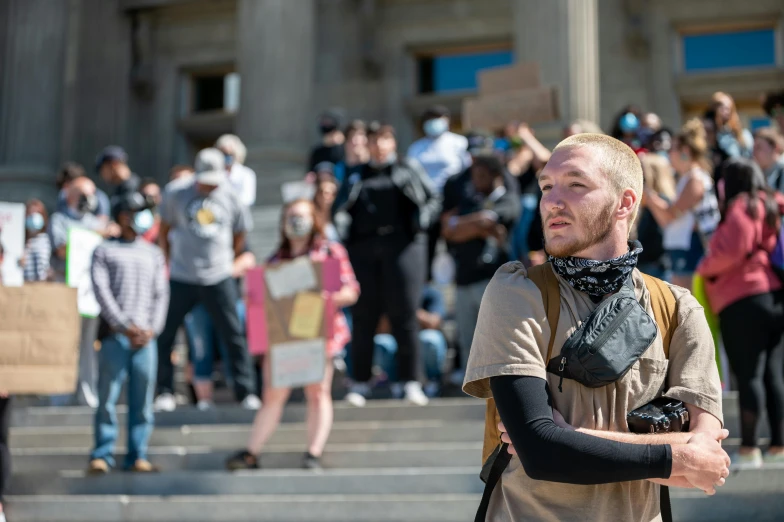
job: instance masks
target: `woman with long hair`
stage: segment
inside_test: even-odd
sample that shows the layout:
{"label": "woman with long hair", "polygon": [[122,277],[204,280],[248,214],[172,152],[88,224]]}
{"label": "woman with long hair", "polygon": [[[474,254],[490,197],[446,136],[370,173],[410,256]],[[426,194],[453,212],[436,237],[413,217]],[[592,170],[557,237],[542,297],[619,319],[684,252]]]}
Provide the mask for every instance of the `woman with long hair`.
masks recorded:
{"label": "woman with long hair", "polygon": [[[277,251],[270,259],[271,263],[287,261],[306,256],[313,262],[322,262],[332,257],[339,261],[342,288],[331,296],[336,312],[333,321],[332,330],[333,334],[327,343],[325,370],[322,381],[304,386],[307,409],[306,419],[308,438],[303,464],[306,469],[319,469],[321,457],[332,427],[333,415],[331,388],[333,373],[333,359],[350,339],[350,333],[344,316],[339,310],[356,302],[359,294],[359,288],[345,249],[339,244],[325,239],[322,221],[312,201],[299,199],[284,206],[280,226],[280,244]],[[273,388],[271,377],[269,353],[263,360],[263,405],[256,415],[246,448],[228,459],[227,467],[231,470],[260,468],[260,453],[279,425],[284,408],[292,388],[285,387]]]}
{"label": "woman with long hair", "polygon": [[688,121],[674,138],[669,154],[670,161],[677,175],[677,181],[675,199],[669,202],[650,188],[645,189],[643,205],[649,209],[656,221],[663,230],[663,245],[669,254],[672,272],[672,283],[691,290],[694,271],[704,252],[704,245],[718,224],[720,217],[712,177],[709,173],[711,165],[707,158],[708,148],[705,131],[701,121],[696,118]]}
{"label": "woman with long hair", "polygon": [[48,227],[49,217],[45,206],[39,199],[30,199],[26,204],[24,264],[24,276],[25,282],[32,282],[45,281],[50,277],[51,244],[49,236],[46,232]]}
{"label": "woman with long hair", "polygon": [[753,137],[749,130],[743,128],[739,116],[734,99],[730,95],[723,92],[717,92],[713,95],[709,114],[713,114],[716,145],[725,157],[731,158],[740,157],[751,158],[753,147]]}
{"label": "woman with long hair", "polygon": [[736,462],[749,467],[760,467],[764,459],[758,445],[757,431],[762,405],[766,403],[771,432],[771,443],[765,461],[784,462],[784,334],[784,294],[782,283],[771,264],[770,256],[778,241],[784,197],[774,194],[768,187],[762,171],[751,161],[743,158],[729,159],[722,172],[721,223],[711,239],[708,252],[697,270],[706,280],[706,291],[712,308],[719,315],[722,338],[730,365],[737,379],[741,414],[741,445]]}
{"label": "woman with long hair", "polygon": [[315,183],[315,192],[313,201],[321,221],[324,225],[324,236],[331,241],[339,241],[339,237],[336,229],[332,221],[332,212],[338,191],[338,182],[334,176],[328,173],[322,173],[317,175]]}

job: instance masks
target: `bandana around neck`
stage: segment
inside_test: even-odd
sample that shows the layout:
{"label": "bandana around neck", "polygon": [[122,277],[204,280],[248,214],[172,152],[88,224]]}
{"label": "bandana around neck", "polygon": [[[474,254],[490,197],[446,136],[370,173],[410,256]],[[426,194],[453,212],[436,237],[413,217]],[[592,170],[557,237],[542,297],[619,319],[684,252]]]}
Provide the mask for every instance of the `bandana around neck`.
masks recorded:
{"label": "bandana around neck", "polygon": [[637,264],[638,257],[643,249],[641,244],[637,241],[630,241],[628,252],[616,258],[604,261],[600,261],[573,257],[556,258],[552,256],[548,258],[553,268],[554,272],[566,280],[573,288],[590,296],[593,301],[597,302],[602,299],[605,295],[617,292],[625,282],[630,274]]}

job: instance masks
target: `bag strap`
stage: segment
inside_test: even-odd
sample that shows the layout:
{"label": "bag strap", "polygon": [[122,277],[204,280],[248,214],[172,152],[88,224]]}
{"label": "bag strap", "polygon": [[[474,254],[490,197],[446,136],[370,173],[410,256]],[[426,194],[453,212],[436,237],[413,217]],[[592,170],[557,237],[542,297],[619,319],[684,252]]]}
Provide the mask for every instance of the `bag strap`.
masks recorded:
{"label": "bag strap", "polygon": [[[548,323],[551,331],[545,366],[552,356],[560,314],[560,290],[558,280],[549,262],[528,269],[528,277],[537,287],[541,293]],[[493,460],[485,484],[482,499],[475,518],[475,522],[485,522],[492,493],[512,457],[507,450],[508,444],[502,443],[490,456]],[[493,399],[488,399],[487,403],[485,425],[485,441],[500,438],[496,426],[499,416]]]}
{"label": "bag strap", "polygon": [[646,274],[642,273],[643,280],[649,292],[655,321],[659,328],[662,335],[663,347],[666,359],[669,359],[670,345],[672,336],[678,325],[677,308],[677,304],[670,288],[665,282]]}
{"label": "bag strap", "polygon": [[560,319],[560,291],[558,279],[552,269],[551,264],[548,262],[544,264],[532,267],[528,271],[528,278],[537,286],[541,293],[548,323],[550,327],[551,332],[548,346],[547,357],[544,362],[546,366],[552,357],[559,319]]}

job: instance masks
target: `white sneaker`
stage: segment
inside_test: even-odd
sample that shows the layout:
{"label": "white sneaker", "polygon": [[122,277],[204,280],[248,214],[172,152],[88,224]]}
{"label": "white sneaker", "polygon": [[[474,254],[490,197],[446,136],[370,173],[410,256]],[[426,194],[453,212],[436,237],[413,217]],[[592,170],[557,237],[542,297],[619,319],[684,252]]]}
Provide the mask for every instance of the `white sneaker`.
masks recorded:
{"label": "white sneaker", "polygon": [[162,393],[155,399],[154,404],[154,410],[160,412],[171,412],[175,410],[177,406],[176,400],[173,394],[169,393]]}
{"label": "white sneaker", "polygon": [[347,403],[355,407],[364,407],[367,402],[366,398],[370,391],[368,384],[360,384],[354,384],[350,387],[349,392],[344,399]]}
{"label": "white sneaker", "polygon": [[208,400],[199,400],[196,405],[197,409],[201,411],[205,411],[209,410],[213,408],[214,404],[212,401]]}
{"label": "white sneaker", "polygon": [[761,450],[755,447],[755,451],[748,454],[743,455],[739,453],[734,456],[731,460],[734,467],[741,470],[758,469],[763,466],[763,458]]}
{"label": "white sneaker", "polygon": [[429,398],[424,394],[421,383],[414,381],[410,381],[405,384],[404,389],[405,401],[411,404],[419,406],[426,406],[429,402]]}
{"label": "white sneaker", "polygon": [[257,410],[261,408],[262,404],[261,400],[256,396],[252,394],[248,394],[243,400],[241,404],[241,407],[248,410]]}

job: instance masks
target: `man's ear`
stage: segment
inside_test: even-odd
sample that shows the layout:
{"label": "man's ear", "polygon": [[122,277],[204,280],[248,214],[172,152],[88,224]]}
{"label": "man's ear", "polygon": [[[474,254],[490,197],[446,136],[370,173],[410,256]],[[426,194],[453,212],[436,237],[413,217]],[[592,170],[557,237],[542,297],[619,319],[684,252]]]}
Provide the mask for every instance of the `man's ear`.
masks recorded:
{"label": "man's ear", "polygon": [[626,220],[631,216],[639,201],[639,197],[633,189],[628,188],[622,192],[620,202],[616,212],[616,217],[620,220]]}

